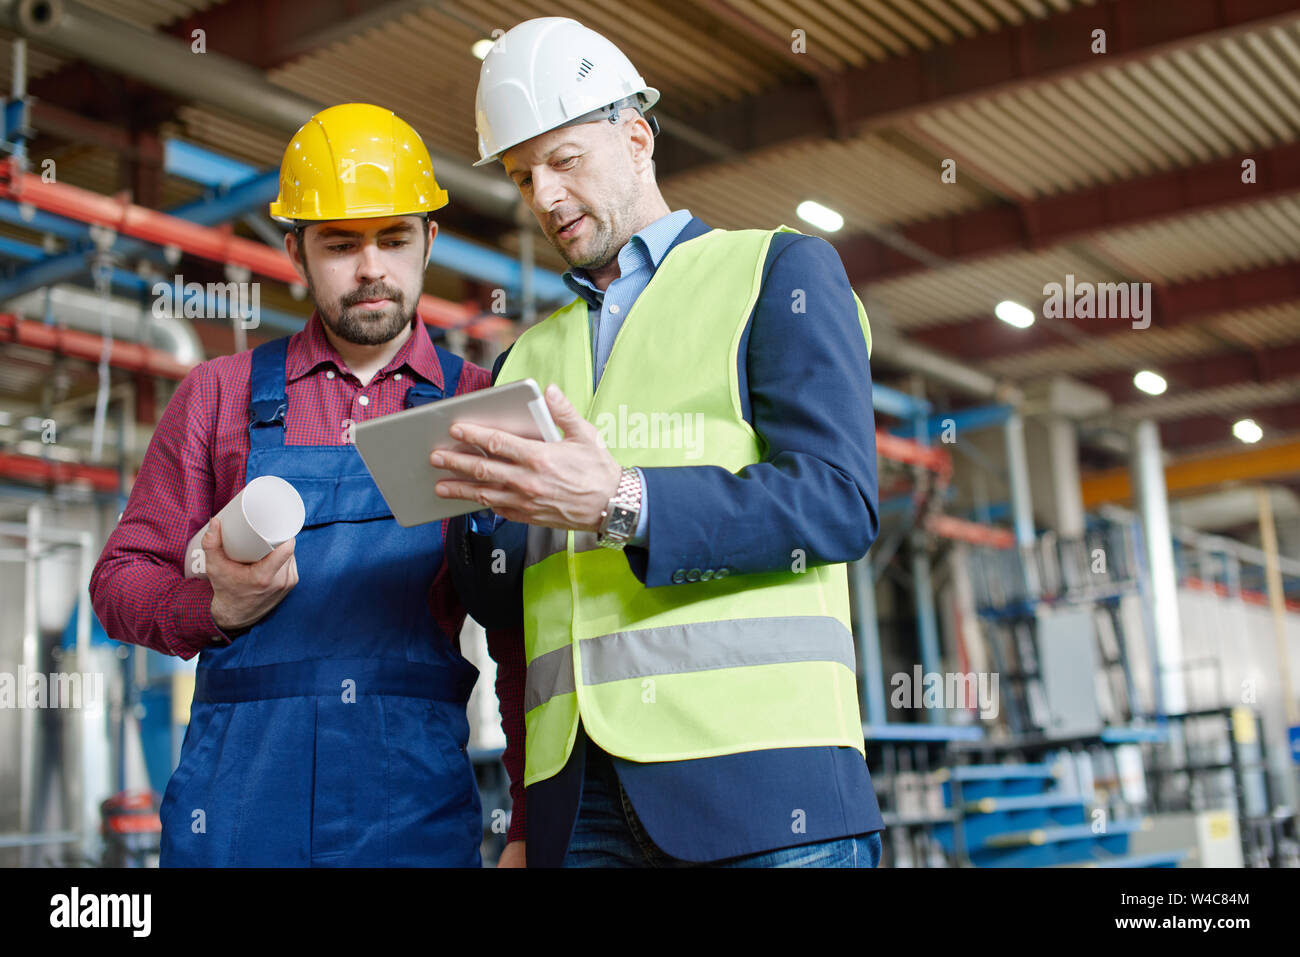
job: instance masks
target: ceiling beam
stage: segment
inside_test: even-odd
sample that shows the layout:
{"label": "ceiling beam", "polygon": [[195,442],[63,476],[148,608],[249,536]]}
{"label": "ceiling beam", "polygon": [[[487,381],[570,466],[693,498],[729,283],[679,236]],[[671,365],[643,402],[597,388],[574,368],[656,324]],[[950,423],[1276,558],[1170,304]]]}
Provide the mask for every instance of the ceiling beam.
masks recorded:
{"label": "ceiling beam", "polygon": [[[1188,168],[1050,196],[993,205],[950,216],[896,228],[907,240],[938,256],[955,262],[1015,251],[1032,251],[1047,248],[1104,230],[1120,228],[1167,217],[1263,200],[1300,189],[1300,142],[1269,149],[1256,150]],[[853,285],[884,281],[924,269],[924,265],[864,233],[833,241]],[[1248,157],[1256,161],[1255,183],[1242,183],[1242,161]]]}
{"label": "ceiling beam", "polygon": [[[908,340],[974,362],[1007,357],[1066,342],[1070,328],[1094,337],[1130,330],[1136,335],[1145,330],[1134,329],[1128,318],[1042,318],[1041,302],[1028,303],[1039,319],[1028,329],[1017,329],[993,317],[992,302],[984,315],[906,333]],[[1229,311],[1267,306],[1300,300],[1300,264],[1293,263],[1257,268],[1229,275],[1190,281],[1158,289],[1152,286],[1154,303],[1151,307],[1150,329],[1170,329]],[[1045,281],[1064,283],[1065,276],[1044,276]]]}
{"label": "ceiling beam", "polygon": [[[1170,393],[1177,394],[1216,388],[1243,383],[1267,383],[1300,377],[1300,341],[1287,345],[1262,347],[1258,349],[1222,353],[1171,363],[1150,362],[1141,366],[1157,372],[1168,381]],[[1145,395],[1132,384],[1134,369],[1110,372],[1084,377],[1083,381],[1107,392],[1117,404],[1141,401]]]}
{"label": "ceiling beam", "polygon": [[[1179,0],[1177,15],[1171,15],[1168,0],[1106,0],[990,32],[982,32],[947,44],[845,70],[826,78],[810,78],[680,117],[687,125],[740,151],[754,150],[802,139],[822,139],[890,125],[922,111],[1048,79],[1054,79],[1168,51],[1210,36],[1296,15],[1295,0]],[[684,154],[656,159],[663,179],[705,162],[701,156]],[[1107,32],[1107,53],[1092,53],[1092,31],[1101,28]],[[797,11],[789,12],[791,30],[800,26]],[[826,102],[837,104],[833,114]]]}
{"label": "ceiling beam", "polygon": [[203,29],[206,51],[218,53],[268,71],[296,57],[315,51],[314,44],[354,35],[361,29],[381,24],[423,4],[395,3],[389,0],[247,0],[226,0],[173,22],[161,31],[190,43],[195,29]]}
{"label": "ceiling beam", "polygon": [[1266,438],[1296,431],[1300,418],[1300,401],[1285,404],[1259,407],[1255,409],[1216,413],[1160,421],[1161,442],[1166,449],[1181,449],[1230,443],[1240,445],[1232,434],[1231,427],[1239,419],[1252,418],[1262,427]]}

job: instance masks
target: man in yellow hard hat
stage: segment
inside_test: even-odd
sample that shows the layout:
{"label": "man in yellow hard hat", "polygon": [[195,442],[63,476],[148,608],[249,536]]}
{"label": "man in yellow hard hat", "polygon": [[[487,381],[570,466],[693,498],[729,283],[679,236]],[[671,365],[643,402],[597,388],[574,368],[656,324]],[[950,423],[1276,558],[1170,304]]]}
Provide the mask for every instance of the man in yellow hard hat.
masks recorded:
{"label": "man in yellow hard hat", "polygon": [[[483,818],[467,744],[466,700],[478,674],[456,647],[464,611],[444,572],[444,522],[400,528],[350,441],[354,423],[486,386],[488,373],[435,346],[416,313],[430,246],[438,230],[431,213],[447,203],[425,146],[412,128],[385,108],[348,103],[321,111],[298,131],[286,150],[272,215],[292,226],[285,249],[317,306],[301,332],[201,364],[186,377],[165,410],[123,514],[93,574],[91,589],[96,611],[112,637],[188,658],[199,655],[194,701],[180,762],[162,801],[162,864],[173,866],[479,866]],[[307,510],[302,532],[253,565],[227,557],[216,520],[202,541],[206,577],[184,578],[187,540],[250,480],[277,475],[297,488]],[[507,713],[523,694],[518,671],[502,660],[497,689]]]}

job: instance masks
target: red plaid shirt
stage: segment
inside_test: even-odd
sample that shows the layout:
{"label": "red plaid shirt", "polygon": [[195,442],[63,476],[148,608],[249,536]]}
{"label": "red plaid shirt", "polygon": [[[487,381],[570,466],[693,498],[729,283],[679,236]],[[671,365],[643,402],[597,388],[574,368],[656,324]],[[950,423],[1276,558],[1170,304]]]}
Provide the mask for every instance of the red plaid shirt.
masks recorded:
{"label": "red plaid shirt", "polygon": [[[91,576],[90,593],[96,614],[110,637],[188,659],[212,644],[230,644],[211,618],[212,587],[206,580],[183,578],[183,551],[191,536],[246,484],[251,350],[203,362],[189,373],[166,406],[134,482],[128,503]],[[290,445],[345,445],[346,420],[361,421],[400,411],[412,376],[445,389],[435,346],[419,326],[385,367],[363,387],[324,334],[320,318],[314,313],[303,330],[291,337],[287,348],[285,442]],[[508,840],[524,838],[523,739],[524,657],[520,631],[488,632],[488,648],[498,666],[496,688],[508,744],[503,758],[510,776],[514,807]],[[445,633],[457,640],[466,614],[449,580],[445,558],[429,590],[430,609]],[[453,394],[472,392],[490,385],[490,372],[466,362]]]}

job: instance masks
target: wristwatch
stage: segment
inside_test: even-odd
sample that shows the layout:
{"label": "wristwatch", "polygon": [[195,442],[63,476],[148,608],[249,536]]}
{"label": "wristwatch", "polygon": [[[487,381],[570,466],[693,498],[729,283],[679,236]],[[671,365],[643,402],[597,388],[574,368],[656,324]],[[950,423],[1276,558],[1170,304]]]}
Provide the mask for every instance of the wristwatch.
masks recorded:
{"label": "wristwatch", "polygon": [[641,485],[639,476],[634,468],[623,468],[615,494],[601,513],[597,541],[600,546],[621,550],[636,530],[641,508]]}

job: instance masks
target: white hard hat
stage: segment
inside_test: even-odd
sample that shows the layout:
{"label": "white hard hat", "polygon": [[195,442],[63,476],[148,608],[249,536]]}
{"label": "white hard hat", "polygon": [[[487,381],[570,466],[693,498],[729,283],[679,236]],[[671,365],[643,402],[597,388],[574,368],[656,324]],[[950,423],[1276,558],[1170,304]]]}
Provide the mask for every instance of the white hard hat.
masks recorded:
{"label": "white hard hat", "polygon": [[535,136],[566,125],[598,119],[602,112],[617,119],[617,110],[631,106],[643,112],[659,101],[659,91],[648,86],[625,55],[611,41],[570,18],[546,17],[521,22],[498,39],[482,62],[476,100],[476,120],[480,158],[475,167],[497,160],[503,152]]}

